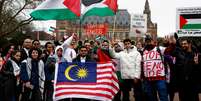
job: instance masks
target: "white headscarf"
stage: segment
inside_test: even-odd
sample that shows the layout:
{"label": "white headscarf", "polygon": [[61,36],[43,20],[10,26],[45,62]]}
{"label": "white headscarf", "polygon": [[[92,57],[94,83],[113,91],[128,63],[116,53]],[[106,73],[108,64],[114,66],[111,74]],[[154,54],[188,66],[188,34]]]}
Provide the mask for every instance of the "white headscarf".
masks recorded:
{"label": "white headscarf", "polygon": [[55,49],[55,55],[59,56],[57,54],[58,49],[62,49],[62,51],[64,51],[62,46],[57,46]]}

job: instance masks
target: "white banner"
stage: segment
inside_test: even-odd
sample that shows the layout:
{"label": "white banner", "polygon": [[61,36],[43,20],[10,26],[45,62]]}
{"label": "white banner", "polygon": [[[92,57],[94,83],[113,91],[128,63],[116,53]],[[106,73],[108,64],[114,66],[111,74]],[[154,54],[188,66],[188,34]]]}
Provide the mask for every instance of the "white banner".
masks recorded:
{"label": "white banner", "polygon": [[145,33],[147,32],[147,15],[145,14],[132,14],[131,17],[131,21],[130,36],[133,37],[142,37],[144,34]]}

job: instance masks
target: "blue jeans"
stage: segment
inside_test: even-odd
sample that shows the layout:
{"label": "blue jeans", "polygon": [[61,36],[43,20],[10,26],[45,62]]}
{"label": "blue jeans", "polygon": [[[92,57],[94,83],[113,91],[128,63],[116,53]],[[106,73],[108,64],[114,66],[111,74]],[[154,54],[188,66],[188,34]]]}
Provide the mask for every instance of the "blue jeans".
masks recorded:
{"label": "blue jeans", "polygon": [[157,93],[158,93],[160,101],[170,101],[168,100],[168,96],[166,82],[165,80],[158,80],[152,81],[144,80],[143,85],[144,90],[146,97],[147,101],[158,101],[157,98]]}

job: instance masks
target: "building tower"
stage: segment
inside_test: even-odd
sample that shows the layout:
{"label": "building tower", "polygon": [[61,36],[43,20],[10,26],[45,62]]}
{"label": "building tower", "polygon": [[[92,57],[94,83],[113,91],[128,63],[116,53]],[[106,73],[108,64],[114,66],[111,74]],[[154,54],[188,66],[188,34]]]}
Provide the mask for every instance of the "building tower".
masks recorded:
{"label": "building tower", "polygon": [[157,37],[157,23],[153,23],[151,20],[151,12],[148,0],[146,0],[144,8],[143,14],[147,14],[147,33],[151,34],[151,35],[156,41]]}

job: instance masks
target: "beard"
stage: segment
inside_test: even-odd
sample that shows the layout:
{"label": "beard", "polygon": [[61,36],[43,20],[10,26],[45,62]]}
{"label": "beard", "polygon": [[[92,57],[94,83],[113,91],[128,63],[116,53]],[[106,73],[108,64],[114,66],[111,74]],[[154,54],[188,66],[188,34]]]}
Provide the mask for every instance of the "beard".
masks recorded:
{"label": "beard", "polygon": [[189,49],[186,47],[182,47],[182,50],[187,51]]}

